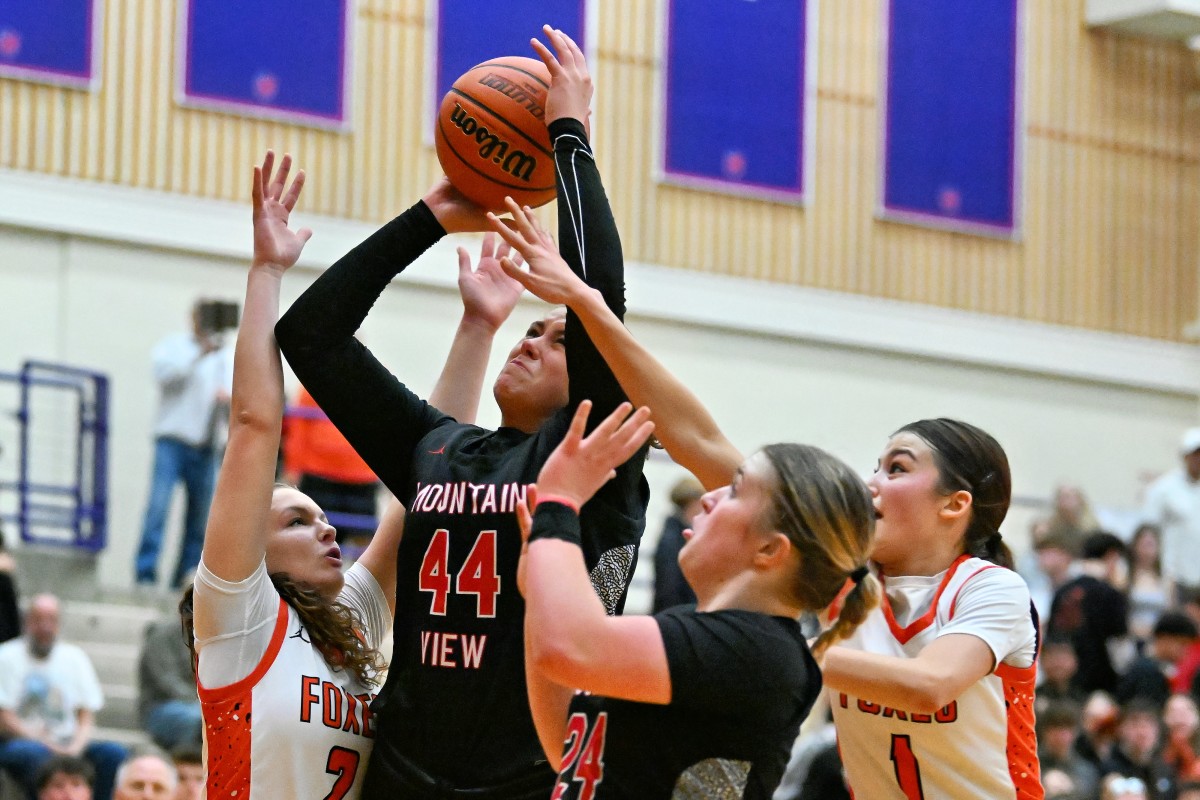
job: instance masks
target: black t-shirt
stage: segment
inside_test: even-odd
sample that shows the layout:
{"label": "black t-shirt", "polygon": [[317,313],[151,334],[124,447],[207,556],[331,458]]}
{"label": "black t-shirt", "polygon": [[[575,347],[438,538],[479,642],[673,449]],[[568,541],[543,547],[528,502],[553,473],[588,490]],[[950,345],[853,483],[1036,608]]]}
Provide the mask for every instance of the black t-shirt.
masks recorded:
{"label": "black t-shirt", "polygon": [[578,692],[571,702],[562,768],[554,797],[569,800],[628,798],[632,800],[669,799],[681,773],[700,762],[717,758],[742,762],[748,770],[743,797],[752,800],[769,799],[780,781],[800,726],[821,690],[821,676],[796,620],[740,610],[700,612],[691,607],[678,607],[656,614],[670,670],[672,700],[666,705],[633,702]]}
{"label": "black t-shirt", "polygon": [[[576,316],[568,311],[565,340],[570,402],[532,434],[506,427],[494,431],[459,423],[414,394],[383,367],[353,335],[391,278],[445,233],[428,208],[420,202],[365,241],[323,274],[281,319],[275,331],[282,350],[302,383],[379,477],[408,509],[399,555],[394,650],[390,671],[375,703],[377,739],[364,786],[364,798],[394,793],[396,781],[405,780],[410,798],[452,789],[497,788],[496,797],[520,796],[510,787],[534,785],[547,796],[553,781],[532,722],[524,683],[523,602],[515,585],[521,542],[514,509],[567,429],[577,404],[592,399],[591,428],[626,398]],[[560,248],[567,263],[602,293],[618,317],[624,314],[623,266],[619,238],[581,124],[561,119],[549,128],[559,168]],[[642,474],[644,452],[635,455],[581,512],[585,558],[595,586],[610,613],[621,608],[644,527],[648,490]]]}

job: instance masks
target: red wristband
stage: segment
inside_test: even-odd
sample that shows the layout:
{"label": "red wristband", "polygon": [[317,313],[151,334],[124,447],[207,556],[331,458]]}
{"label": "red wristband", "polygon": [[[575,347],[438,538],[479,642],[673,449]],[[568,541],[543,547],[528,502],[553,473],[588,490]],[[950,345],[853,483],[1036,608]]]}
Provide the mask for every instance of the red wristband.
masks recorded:
{"label": "red wristband", "polygon": [[550,494],[543,495],[539,494],[535,505],[535,509],[543,503],[550,502],[561,504],[569,508],[577,514],[580,512],[580,507],[577,501],[571,498],[563,496]]}

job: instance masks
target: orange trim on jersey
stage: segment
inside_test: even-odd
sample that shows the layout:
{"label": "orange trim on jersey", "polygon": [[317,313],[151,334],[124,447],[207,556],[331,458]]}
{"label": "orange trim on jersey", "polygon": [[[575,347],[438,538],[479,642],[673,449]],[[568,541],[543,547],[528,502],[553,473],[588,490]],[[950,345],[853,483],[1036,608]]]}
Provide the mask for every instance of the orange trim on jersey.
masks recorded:
{"label": "orange trim on jersey", "polygon": [[1001,679],[1005,698],[1007,729],[1006,754],[1010,776],[1016,791],[1015,800],[1042,800],[1045,796],[1041,781],[1035,727],[1034,697],[1037,671],[1036,666],[1018,667],[1002,663],[995,669],[995,675]]}
{"label": "orange trim on jersey", "polygon": [[266,673],[276,658],[285,638],[288,619],[288,606],[281,597],[274,630],[271,639],[266,650],[255,668],[249,675],[235,683],[226,686],[209,689],[201,685],[197,676],[198,698],[205,703],[216,703],[242,693],[248,693]]}
{"label": "orange trim on jersey", "polygon": [[935,619],[941,596],[946,587],[953,577],[960,564],[972,556],[964,554],[957,558],[947,570],[945,575],[937,589],[927,612],[915,620],[906,627],[901,627],[895,618],[886,591],[885,576],[882,569],[879,573],[878,577],[884,589],[881,599],[881,607],[888,625],[893,635],[901,644],[905,644],[912,638],[930,625]]}
{"label": "orange trim on jersey", "polygon": [[956,611],[957,601],[962,591],[975,576],[988,570],[995,569],[1004,569],[1000,565],[990,564],[980,568],[965,579],[956,592],[952,601],[948,618],[952,620]]}

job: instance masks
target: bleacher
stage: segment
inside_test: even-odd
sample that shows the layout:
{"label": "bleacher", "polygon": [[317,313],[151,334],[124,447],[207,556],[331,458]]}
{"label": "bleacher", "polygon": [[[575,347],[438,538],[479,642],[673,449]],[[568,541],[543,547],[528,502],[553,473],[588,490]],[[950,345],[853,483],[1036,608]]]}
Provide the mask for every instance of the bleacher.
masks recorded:
{"label": "bleacher", "polygon": [[68,601],[64,604],[61,635],[62,640],[82,647],[92,660],[100,679],[106,703],[97,716],[95,738],[112,740],[131,745],[148,744],[150,738],[141,730],[137,708],[138,685],[137,664],[144,630],[147,624],[161,616],[172,603],[157,599],[145,600],[115,595],[103,601]]}

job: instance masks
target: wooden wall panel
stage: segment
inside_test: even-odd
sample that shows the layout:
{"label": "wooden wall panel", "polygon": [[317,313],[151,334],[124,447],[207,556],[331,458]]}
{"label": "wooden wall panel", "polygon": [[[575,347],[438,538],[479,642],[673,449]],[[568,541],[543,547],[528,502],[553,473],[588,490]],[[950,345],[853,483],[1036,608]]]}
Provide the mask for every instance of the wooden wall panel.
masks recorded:
{"label": "wooden wall panel", "polygon": [[[804,207],[760,201],[658,184],[661,0],[595,0],[596,147],[629,258],[688,270],[741,276],[1178,341],[1196,314],[1200,195],[1200,109],[1189,98],[1200,86],[1194,56],[1181,45],[1120,37],[1083,28],[1083,0],[1025,0],[1023,231],[1018,242],[930,230],[877,219],[881,0],[823,0],[816,25],[815,147],[809,201]],[[267,146],[295,153],[312,176],[304,207],[320,213],[382,222],[407,207],[437,175],[436,159],[425,141],[427,0],[357,0],[351,131],[337,133],[178,107],[173,101],[177,3],[168,0],[108,0],[103,21],[102,88],[95,94],[0,79],[0,167],[221,199],[243,200],[249,167]]]}

